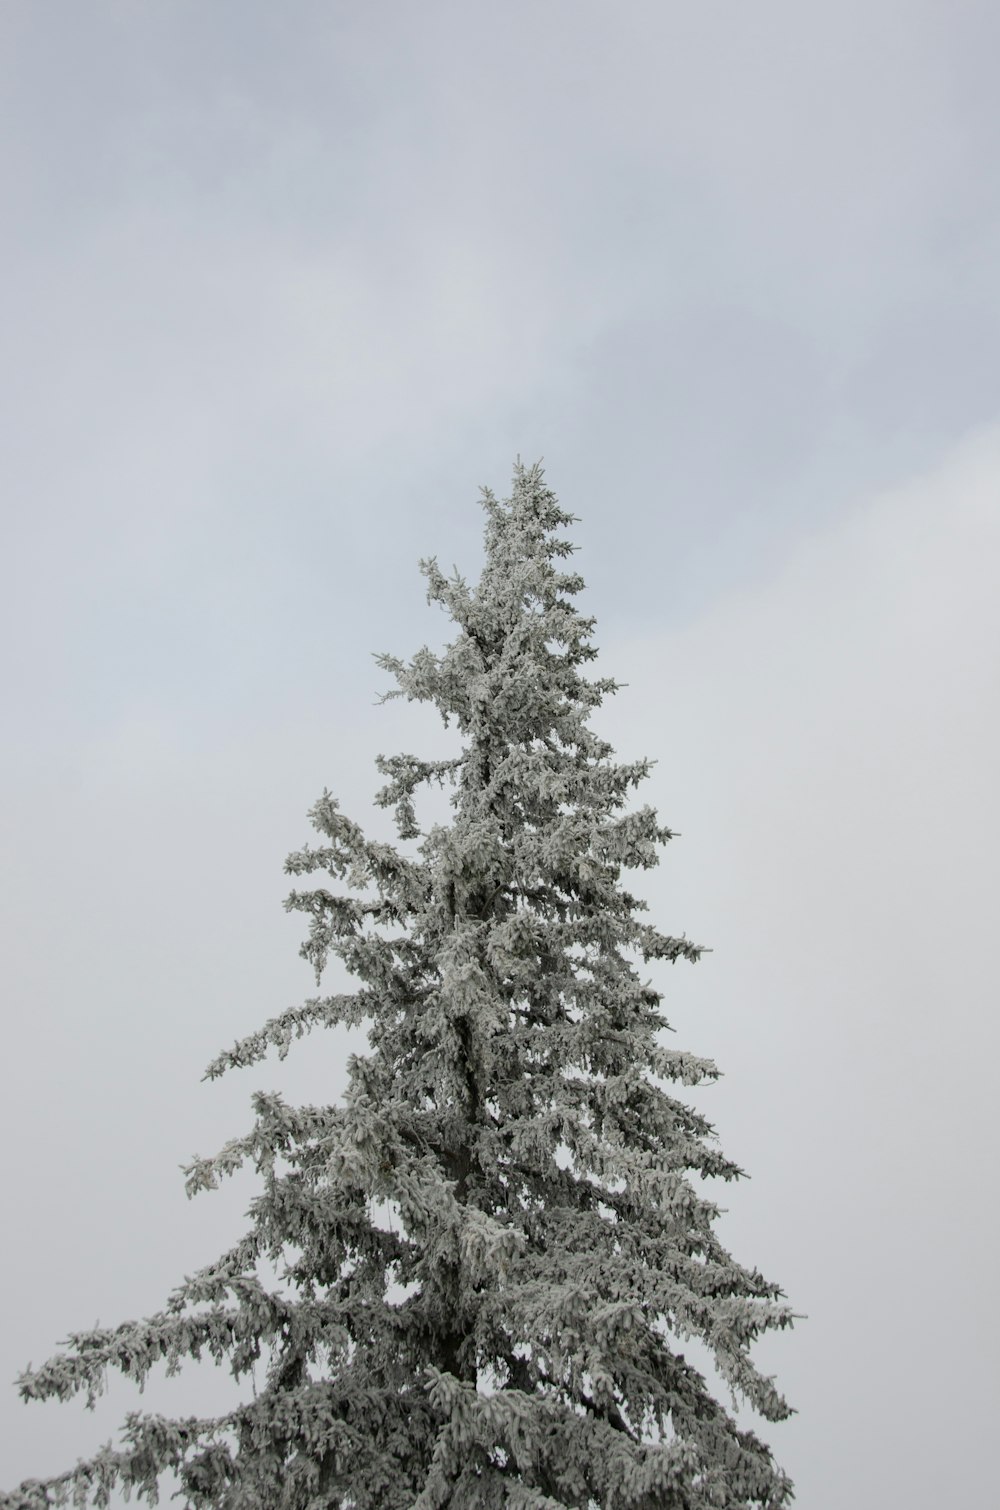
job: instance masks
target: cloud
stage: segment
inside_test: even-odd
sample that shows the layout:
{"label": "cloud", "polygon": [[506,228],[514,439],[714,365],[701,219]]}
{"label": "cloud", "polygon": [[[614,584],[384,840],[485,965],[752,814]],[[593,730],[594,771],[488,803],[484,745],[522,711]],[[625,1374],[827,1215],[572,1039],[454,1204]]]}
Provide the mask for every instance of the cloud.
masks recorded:
{"label": "cloud", "polygon": [[[685,1048],[716,1055],[727,1077],[704,1101],[753,1185],[726,1194],[734,1250],[778,1277],[811,1321],[766,1355],[802,1415],[785,1432],[809,1504],[857,1502],[856,1486],[831,1459],[830,1422],[845,1422],[879,1503],[981,1502],[988,1469],[975,1436],[989,1306],[968,1254],[990,1249],[985,1161],[993,1124],[997,690],[997,432],[986,430],[896,490],[875,495],[873,479],[913,474],[974,419],[996,411],[995,5],[849,1],[837,8],[577,4],[569,28],[559,7],[391,6],[392,16],[303,5],[295,28],[264,6],[179,4],[157,12],[100,4],[50,24],[42,10],[4,14],[0,72],[14,127],[0,143],[7,198],[4,412],[5,900],[11,1072],[3,1111],[10,1209],[31,1239],[4,1255],[20,1304],[5,1337],[10,1374],[70,1327],[152,1309],[179,1274],[222,1247],[220,1207],[185,1204],[175,1165],[245,1125],[249,1080],[197,1088],[202,1066],[225,1042],[310,991],[295,920],[281,917],[283,855],[308,835],[303,813],[326,780],[367,827],[378,750],[440,750],[440,732],[411,705],[376,709],[372,649],[406,655],[445,626],[424,609],[417,555],[473,571],[481,535],[478,483],[505,491],[512,454],[545,455],[560,500],[574,513],[604,670],[632,684],[600,714],[615,747],[661,760],[643,793],[683,835],[647,879],[656,919],[715,948],[697,969],[667,974],[667,1008]],[[10,1393],[10,1472],[54,1470],[99,1439],[102,1427],[57,1411],[24,1411]],[[941,1414],[957,1478],[938,1483],[912,1446],[930,1344],[951,1380]],[[253,1082],[335,1095],[343,1065],[328,1044]],[[950,1275],[947,1322],[925,1320],[943,1274]]]}

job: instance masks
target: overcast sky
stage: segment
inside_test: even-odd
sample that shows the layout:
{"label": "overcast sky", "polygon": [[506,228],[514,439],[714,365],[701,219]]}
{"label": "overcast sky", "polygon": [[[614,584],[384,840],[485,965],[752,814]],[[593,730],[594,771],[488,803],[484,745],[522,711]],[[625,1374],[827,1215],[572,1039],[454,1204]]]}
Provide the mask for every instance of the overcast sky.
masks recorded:
{"label": "overcast sky", "polygon": [[178,1165],[246,1130],[254,1088],[328,1102],[342,1090],[345,1037],[307,1039],[287,1060],[200,1083],[216,1052],[315,990],[281,864],[311,833],[304,813],[326,785],[371,833],[392,837],[391,816],[373,807],[378,752],[456,753],[436,714],[401,700],[374,706],[392,683],[371,656],[442,646],[454,632],[417,571],[421,555],[475,580],[482,562],[481,484],[507,496],[514,458],[545,459],[546,479],[568,511],[601,657],[591,671],[630,683],[593,720],[622,756],[660,761],[638,796],[681,833],[656,872],[632,877],[658,925],[713,947],[700,964],[660,972],[676,1046],[715,1058],[726,1078],[691,1094],[751,1180],[716,1193],[733,1255],[779,1282],[805,1321],[755,1351],[800,1414],[777,1427],[747,1416],[794,1478],[803,1510],[986,1505],[995,1491],[997,966],[1000,554],[1000,12],[992,0],[843,0],[829,4],[578,0],[393,3],[11,3],[0,11],[3,596],[2,887],[4,961],[0,1381],[0,1487],[63,1469],[113,1435],[127,1410],[213,1411],[232,1391],[207,1365],[138,1395],[117,1378],[102,1406],[20,1404],[12,1380],[73,1330],[143,1316],[241,1232],[253,1177],[188,1203]]}

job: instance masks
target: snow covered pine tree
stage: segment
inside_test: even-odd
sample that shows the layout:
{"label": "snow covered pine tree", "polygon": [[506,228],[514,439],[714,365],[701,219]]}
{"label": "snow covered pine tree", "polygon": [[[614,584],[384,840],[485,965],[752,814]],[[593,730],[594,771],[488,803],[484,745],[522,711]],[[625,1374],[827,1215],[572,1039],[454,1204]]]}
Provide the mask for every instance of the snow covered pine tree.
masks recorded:
{"label": "snow covered pine tree", "polygon": [[[331,950],[363,984],[355,994],[313,999],[282,1014],[214,1061],[206,1075],[253,1063],[317,1025],[371,1022],[368,1056],[352,1056],[344,1105],[294,1108],[276,1094],[256,1094],[254,1130],[185,1170],[191,1194],[252,1159],[263,1178],[248,1236],[184,1285],[148,1320],[70,1336],[67,1351],[17,1381],[24,1399],[98,1394],[109,1366],[141,1382],[155,1363],[209,1352],[240,1380],[264,1356],[267,1385],[229,1414],[210,1420],[128,1414],[121,1441],[61,1476],[0,1496],[4,1510],[107,1503],[116,1484],[156,1502],[159,1478],[173,1468],[188,1506],[248,1510],[433,1510],[493,1507],[657,1510],[786,1505],[794,1491],[764,1442],[738,1425],[670,1339],[702,1338],[730,1389],[774,1422],[792,1412],[747,1354],[760,1332],[793,1322],[779,1287],[733,1261],[711,1228],[720,1209],[697,1195],[685,1172],[734,1179],[743,1173],[714,1146],[712,1125],[663,1087],[718,1077],[714,1063],[659,1045],[661,994],[639,980],[625,950],[649,960],[697,960],[702,948],[636,920],[647,905],[618,886],[620,869],[657,865],[656,847],[672,837],[651,808],[616,816],[652,763],[613,764],[613,749],[585,727],[590,711],[620,684],[580,677],[595,620],[582,618],[567,599],[585,584],[550,563],[575,549],[551,533],[573,522],[543,482],[542,470],[517,463],[511,499],[500,502],[484,488],[486,564],[477,590],[422,560],[429,598],[444,603],[460,632],[440,658],[424,647],[407,666],[389,654],[376,657],[409,699],[429,700],[465,737],[459,758],[430,762],[406,754],[377,760],[401,840],[423,839],[417,860],[366,838],[326,791],[309,814],[324,843],[289,856],[287,874],[327,873],[377,901],[319,888],[291,893],[285,907],[309,914],[310,935],[301,952],[320,976]],[[430,780],[453,785],[454,822],[423,834],[415,822],[414,789]],[[256,1266],[284,1264],[281,1282],[264,1283]]]}

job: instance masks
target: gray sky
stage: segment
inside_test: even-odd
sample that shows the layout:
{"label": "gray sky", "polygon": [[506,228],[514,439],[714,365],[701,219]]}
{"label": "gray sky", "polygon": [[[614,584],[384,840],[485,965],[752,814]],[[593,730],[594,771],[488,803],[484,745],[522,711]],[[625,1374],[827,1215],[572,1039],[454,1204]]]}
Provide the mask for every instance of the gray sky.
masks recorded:
{"label": "gray sky", "polygon": [[[325,785],[370,832],[392,837],[391,819],[374,805],[377,752],[455,752],[436,715],[402,701],[373,706],[391,683],[370,657],[452,637],[416,566],[423,554],[474,579],[482,560],[481,483],[506,496],[515,455],[536,460],[569,511],[603,673],[630,683],[594,720],[622,757],[660,760],[639,796],[682,833],[654,874],[634,877],[660,925],[714,947],[698,967],[661,972],[676,1044],[719,1061],[721,1084],[692,1093],[751,1180],[717,1192],[734,1255],[776,1279],[808,1320],[756,1350],[800,1414],[781,1426],[755,1422],[811,1510],[987,1503],[995,1481],[988,1426],[995,1418],[995,1102],[1000,605],[1000,198],[995,4],[882,0],[824,6],[648,3],[200,4],[8,5],[0,16],[3,352],[3,668],[4,1216],[0,1381],[49,1356],[68,1331],[143,1316],[241,1231],[254,1179],[187,1203],[178,1165],[246,1129],[252,1089],[328,1101],[342,1088],[345,1039],[315,1036],[286,1060],[200,1084],[217,1051],[313,991],[281,862],[311,834],[304,812]],[[110,1437],[129,1408],[211,1411],[230,1394],[208,1366],[137,1395],[117,1379],[101,1407],[24,1405],[0,1382],[0,1484],[60,1470]]]}

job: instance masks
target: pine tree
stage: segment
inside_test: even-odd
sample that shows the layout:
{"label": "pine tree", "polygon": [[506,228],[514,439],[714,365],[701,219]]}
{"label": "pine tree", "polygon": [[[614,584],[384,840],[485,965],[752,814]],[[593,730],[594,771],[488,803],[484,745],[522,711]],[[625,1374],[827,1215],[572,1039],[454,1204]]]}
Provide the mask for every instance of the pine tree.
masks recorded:
{"label": "pine tree", "polygon": [[[757,1335],[794,1321],[778,1286],[735,1262],[712,1229],[720,1209],[697,1194],[688,1175],[740,1178],[701,1115],[668,1090],[718,1077],[714,1062],[662,1046],[661,997],[627,959],[697,961],[703,948],[638,920],[647,905],[620,887],[621,868],[653,867],[670,833],[651,808],[620,812],[653,763],[614,764],[612,748],[586,727],[590,712],[621,684],[581,676],[595,620],[581,617],[568,599],[585,584],[551,564],[575,549],[552,532],[571,523],[535,467],[517,463],[510,500],[484,490],[486,563],[477,589],[421,560],[430,601],[443,603],[459,631],[444,653],[375,657],[399,684],[388,696],[429,701],[464,737],[459,757],[438,762],[403,754],[376,760],[400,841],[422,840],[414,856],[367,838],[327,790],[308,814],[323,843],[291,854],[286,874],[326,873],[347,888],[294,890],[284,905],[310,918],[302,953],[319,979],[332,952],[361,984],[356,993],[315,998],[276,1017],[209,1065],[207,1077],[257,1062],[319,1025],[370,1023],[370,1054],[352,1056],[342,1105],[291,1107],[277,1094],[255,1094],[253,1130],[185,1170],[190,1195],[252,1160],[262,1179],[243,1241],[182,1284],[150,1319],[72,1335],[65,1352],[17,1381],[24,1400],[84,1394],[92,1406],[110,1367],[141,1383],[154,1365],[209,1353],[242,1380],[264,1359],[267,1379],[250,1400],[212,1421],[129,1414],[121,1441],[61,1476],[0,1496],[2,1510],[107,1503],[116,1484],[155,1503],[160,1477],[174,1470],[187,1506],[240,1510],[379,1510],[778,1507],[794,1497],[768,1446],[738,1424],[673,1342],[700,1338],[731,1391],[773,1422],[792,1411],[748,1356]],[[450,783],[454,822],[420,831],[413,802],[418,786]]]}

